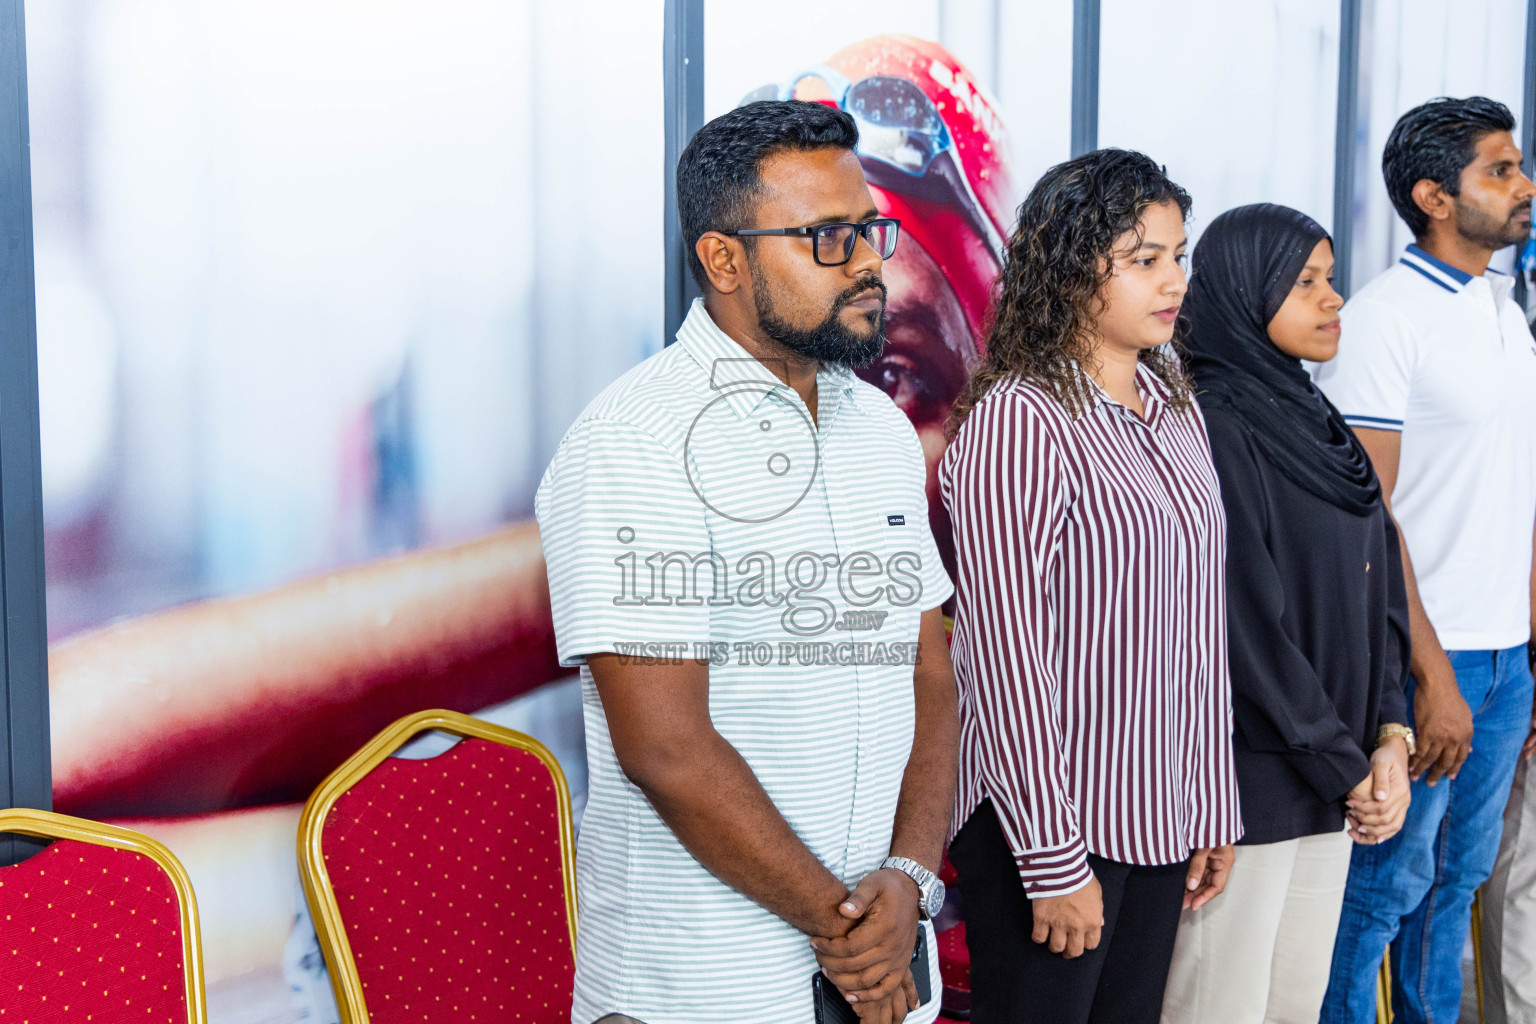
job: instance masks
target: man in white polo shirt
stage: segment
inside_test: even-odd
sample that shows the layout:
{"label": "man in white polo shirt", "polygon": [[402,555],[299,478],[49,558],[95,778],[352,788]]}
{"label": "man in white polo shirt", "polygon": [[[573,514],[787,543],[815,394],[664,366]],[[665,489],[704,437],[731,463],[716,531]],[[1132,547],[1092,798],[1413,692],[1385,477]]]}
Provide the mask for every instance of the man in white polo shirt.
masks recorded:
{"label": "man in white polo shirt", "polygon": [[561,663],[581,666],[591,784],[577,855],[579,912],[574,1024],[619,1011],[653,1024],[812,1024],[814,978],[828,1007],[872,1024],[932,1021],[939,1010],[937,960],[929,917],[943,902],[939,871],[957,774],[958,704],[939,607],[952,592],[928,528],[924,457],[911,424],[884,394],[853,375],[882,348],[885,295],[880,268],[896,247],[898,223],[879,217],[855,152],[859,129],[851,115],[826,105],[793,101],[749,103],[705,125],[678,161],[678,204],[694,277],[702,290],[672,346],[625,374],[590,405],[563,439],[536,499]]}
{"label": "man in white polo shirt", "polygon": [[1355,847],[1322,1018],[1323,1024],[1361,1024],[1375,1019],[1375,976],[1385,944],[1392,940],[1393,1009],[1404,1024],[1456,1021],[1461,991],[1460,955],[1466,938],[1473,895],[1492,870],[1498,847],[1500,817],[1533,713],[1530,662],[1533,533],[1536,529],[1536,344],[1511,293],[1512,279],[1487,270],[1493,253],[1526,237],[1535,185],[1521,173],[1511,114],[1501,103],[1475,97],[1431,101],[1403,115],[1389,137],[1382,161],[1389,195],[1416,238],[1399,263],[1361,290],[1343,309],[1341,354],[1318,371],[1318,383],[1357,433],[1372,459],[1399,528],[1409,593],[1412,645],[1411,713],[1418,741],[1410,763],[1412,803],[1402,832],[1382,844]]}
{"label": "man in white polo shirt", "polygon": [[[1532,732],[1525,742],[1504,816],[1502,841],[1494,870],[1483,890],[1481,970],[1483,986],[1483,1007],[1486,1024],[1536,1024],[1536,779],[1531,776],[1532,757],[1536,755],[1536,714],[1533,714]],[[1531,289],[1531,274],[1536,268],[1536,237],[1526,239],[1516,263],[1517,273],[1525,276],[1528,288],[1526,306],[1528,320],[1536,304],[1536,289]],[[1536,571],[1532,574],[1532,597],[1536,603]]]}

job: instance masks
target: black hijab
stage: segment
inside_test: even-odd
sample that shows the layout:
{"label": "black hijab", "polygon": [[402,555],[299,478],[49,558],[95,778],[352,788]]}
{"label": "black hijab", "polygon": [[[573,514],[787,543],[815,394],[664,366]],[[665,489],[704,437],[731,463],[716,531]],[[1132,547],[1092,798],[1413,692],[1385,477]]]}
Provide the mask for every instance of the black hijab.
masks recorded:
{"label": "black hijab", "polygon": [[1316,388],[1299,360],[1280,351],[1267,335],[1267,325],[1283,305],[1317,243],[1330,236],[1310,217],[1282,205],[1256,204],[1227,211],[1212,221],[1195,248],[1191,281],[1184,308],[1191,324],[1184,344],[1199,400],[1205,407],[1222,406],[1230,410],[1261,452],[1290,482],[1354,515],[1367,515],[1380,503],[1380,487],[1366,453],[1331,402]]}

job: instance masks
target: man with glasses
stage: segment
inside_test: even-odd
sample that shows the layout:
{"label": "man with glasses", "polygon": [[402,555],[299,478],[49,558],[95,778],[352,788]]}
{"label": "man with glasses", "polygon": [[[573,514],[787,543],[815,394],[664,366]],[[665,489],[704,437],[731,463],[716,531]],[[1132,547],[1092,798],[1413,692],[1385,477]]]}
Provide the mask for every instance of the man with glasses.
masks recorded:
{"label": "man with glasses", "polygon": [[622,1011],[654,1024],[775,1024],[818,1020],[815,1001],[866,1022],[933,1021],[939,1004],[931,917],[944,901],[937,873],[955,789],[958,703],[939,608],[952,592],[928,528],[924,457],[911,425],[885,395],[853,374],[881,352],[886,314],[882,264],[897,248],[898,221],[879,217],[855,151],[860,131],[850,114],[816,102],[762,101],[740,107],[701,128],[678,162],[678,204],[692,272],[702,291],[672,346],[629,372],[594,401],[563,440],[536,497],[561,663],[582,666],[591,783],[576,860],[580,904],[574,1022]]}

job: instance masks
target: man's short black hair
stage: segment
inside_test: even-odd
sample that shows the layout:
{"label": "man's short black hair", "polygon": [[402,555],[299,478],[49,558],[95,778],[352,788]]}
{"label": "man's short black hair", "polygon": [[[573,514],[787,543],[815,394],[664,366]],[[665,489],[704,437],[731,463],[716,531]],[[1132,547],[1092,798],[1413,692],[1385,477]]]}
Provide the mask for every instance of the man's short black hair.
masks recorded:
{"label": "man's short black hair", "polygon": [[676,177],[676,199],[690,270],[700,290],[707,290],[708,281],[695,250],[697,240],[707,231],[729,231],[750,227],[761,185],[760,169],[763,161],[779,152],[828,148],[854,149],[860,135],[851,115],[822,103],[791,100],[751,102],[709,121],[695,134],[679,158]]}
{"label": "man's short black hair", "polygon": [[1461,99],[1442,97],[1423,104],[1405,113],[1395,124],[1383,151],[1382,168],[1391,202],[1417,238],[1423,238],[1429,223],[1428,215],[1415,203],[1411,192],[1418,181],[1427,179],[1437,183],[1451,196],[1459,195],[1460,173],[1475,160],[1477,144],[1489,133],[1514,130],[1515,120],[1505,104],[1479,95]]}

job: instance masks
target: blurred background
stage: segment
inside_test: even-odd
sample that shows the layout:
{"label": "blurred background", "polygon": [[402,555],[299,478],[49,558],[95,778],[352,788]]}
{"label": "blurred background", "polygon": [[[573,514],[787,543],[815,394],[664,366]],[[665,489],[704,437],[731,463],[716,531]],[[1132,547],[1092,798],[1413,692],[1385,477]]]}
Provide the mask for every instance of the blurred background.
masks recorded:
{"label": "blurred background", "polygon": [[[26,5],[34,200],[48,619],[52,640],[199,599],[247,593],[400,552],[464,541],[530,517],[533,491],[555,445],[585,403],[620,373],[662,346],[662,0],[266,0],[49,0]],[[1340,13],[1337,0],[1102,0],[1099,144],[1142,148],[1194,195],[1192,234],[1225,208],[1262,199],[1296,206],[1331,228]],[[1069,156],[1072,0],[781,0],[771,6],[706,2],[706,118],[874,34],[898,32],[944,43],[992,95],[1007,122],[1019,199],[1043,169]],[[1388,266],[1408,239],[1380,184],[1379,150],[1397,115],[1434,95],[1484,93],[1520,110],[1526,0],[1376,0],[1366,8],[1353,273],[1356,286]],[[187,854],[210,935],[210,1003],[216,1023],[317,1019],[279,968],[294,892],[291,843],[273,842],[260,872],[220,877],[218,854]],[[580,693],[558,681],[497,711],[554,746],[581,797]]]}
{"label": "blurred background", "polygon": [[50,0],[27,6],[50,629],[54,637],[191,598],[264,586],[316,570],[406,548],[467,538],[530,511],[532,490],[565,426],[606,381],[660,346],[661,63],[659,9],[610,4],[596,29],[584,5],[508,0],[328,0],[250,4],[209,0]]}

